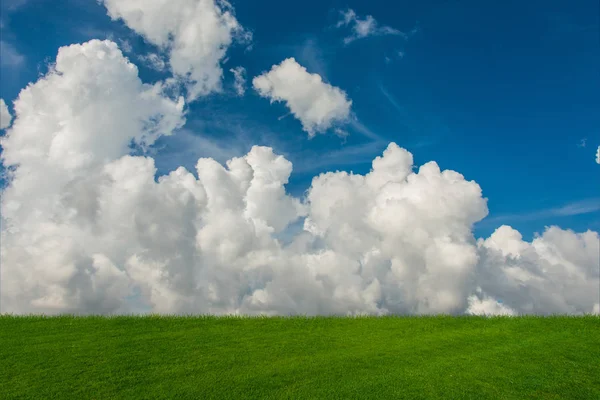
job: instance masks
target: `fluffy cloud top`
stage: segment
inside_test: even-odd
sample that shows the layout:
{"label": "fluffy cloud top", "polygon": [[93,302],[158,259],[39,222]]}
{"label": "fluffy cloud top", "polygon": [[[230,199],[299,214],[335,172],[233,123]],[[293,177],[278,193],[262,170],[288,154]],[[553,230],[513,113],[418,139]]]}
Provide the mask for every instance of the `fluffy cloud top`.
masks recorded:
{"label": "fluffy cloud top", "polygon": [[263,97],[269,98],[271,102],[284,101],[292,113],[302,124],[304,130],[311,136],[331,128],[334,124],[344,122],[349,118],[352,101],[348,99],[344,91],[323,81],[320,75],[314,73],[310,73],[293,58],[289,58],[274,66],[270,70],[253,79],[253,87]]}
{"label": "fluffy cloud top", "polygon": [[[254,146],[246,156],[230,159],[224,166],[209,158],[198,159],[195,175],[181,167],[156,181],[154,159],[129,155],[129,142],[149,145],[160,136],[171,134],[184,124],[183,100],[167,98],[160,83],[152,87],[141,82],[136,69],[111,41],[95,41],[61,48],[51,71],[23,90],[14,103],[17,117],[3,141],[2,163],[15,169],[2,195],[2,228],[0,246],[2,312],[20,313],[130,313],[134,312],[291,315],[295,314],[500,314],[599,313],[598,232],[575,233],[552,226],[529,244],[513,228],[502,226],[487,239],[474,239],[472,225],[487,215],[487,203],[478,184],[430,162],[415,169],[412,154],[393,143],[372,162],[372,170],[364,175],[330,171],[315,177],[304,199],[289,196],[285,190],[293,165],[270,148]],[[303,229],[297,233],[290,229],[303,221]],[[280,239],[284,234],[292,238],[284,244]]]}
{"label": "fluffy cloud top", "polygon": [[10,126],[12,119],[12,117],[8,108],[4,100],[5,99],[0,99],[0,130],[5,129]]}
{"label": "fluffy cloud top", "polygon": [[238,67],[230,69],[230,71],[234,76],[234,88],[239,97],[245,95],[246,85],[246,71],[244,67],[238,65]]}
{"label": "fluffy cloud top", "polygon": [[405,36],[405,34],[394,28],[387,26],[380,26],[377,22],[371,15],[367,15],[364,19],[359,18],[353,9],[349,9],[342,13],[342,18],[336,25],[337,28],[350,25],[352,28],[352,34],[344,39],[344,43],[348,44],[356,40],[372,36],[395,35]]}
{"label": "fluffy cloud top", "polygon": [[599,145],[597,150],[596,157],[596,163],[600,164],[600,147]]}
{"label": "fluffy cloud top", "polygon": [[226,1],[204,0],[102,0],[108,11],[109,16],[114,19],[122,19],[126,25],[160,48],[168,54],[170,68],[177,77],[187,83],[188,93],[188,101],[215,91],[220,91],[223,72],[220,64],[224,57],[228,48],[234,40],[248,41],[251,35],[244,30],[233,14],[233,9]]}

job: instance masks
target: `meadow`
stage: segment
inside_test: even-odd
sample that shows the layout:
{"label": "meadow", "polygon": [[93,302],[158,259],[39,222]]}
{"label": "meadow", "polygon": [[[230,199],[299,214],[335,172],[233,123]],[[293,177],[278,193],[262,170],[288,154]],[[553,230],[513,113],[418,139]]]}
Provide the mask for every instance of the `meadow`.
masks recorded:
{"label": "meadow", "polygon": [[100,317],[56,316],[0,316],[0,398],[11,399],[399,399],[600,399],[600,318],[594,316],[572,317],[557,316],[543,317],[296,317],[126,316]]}

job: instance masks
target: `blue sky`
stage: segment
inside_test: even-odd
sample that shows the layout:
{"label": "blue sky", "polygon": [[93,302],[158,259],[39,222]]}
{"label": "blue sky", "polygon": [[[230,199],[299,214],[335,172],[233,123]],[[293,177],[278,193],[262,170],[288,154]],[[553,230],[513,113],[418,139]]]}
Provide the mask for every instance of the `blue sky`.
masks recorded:
{"label": "blue sky", "polygon": [[[452,169],[477,182],[489,200],[490,215],[476,226],[475,236],[488,236],[498,226],[509,223],[527,239],[551,224],[579,231],[600,229],[600,166],[595,163],[595,152],[600,143],[600,92],[599,7],[597,1],[506,1],[500,2],[454,1],[389,2],[385,1],[318,1],[290,2],[258,0],[250,2],[232,1],[238,21],[253,34],[252,49],[239,45],[231,47],[224,67],[224,94],[213,94],[190,105],[185,128],[175,136],[160,139],[152,150],[161,175],[182,165],[193,171],[198,156],[211,156],[222,162],[245,153],[255,144],[269,145],[295,163],[288,189],[294,195],[302,194],[317,173],[338,169],[366,173],[372,160],[392,141],[412,152],[417,166],[434,159],[442,169]],[[121,22],[110,20],[104,7],[91,0],[7,0],[2,2],[2,51],[0,95],[11,106],[19,91],[48,69],[46,64],[55,58],[58,47],[106,37],[132,47],[126,54],[139,67],[142,81],[153,82],[169,76],[146,67],[136,56],[156,50]],[[231,93],[233,78],[228,68],[245,66],[249,80],[292,56],[311,73],[318,73],[329,83],[344,90],[352,101],[353,122],[345,128],[349,134],[344,140],[330,132],[310,139],[283,104],[271,104],[250,88],[242,98]],[[341,11],[352,8],[358,16],[372,15],[380,25],[392,27],[408,34],[407,38],[396,35],[367,37],[345,45],[343,39],[350,33],[348,28],[335,29]]]}

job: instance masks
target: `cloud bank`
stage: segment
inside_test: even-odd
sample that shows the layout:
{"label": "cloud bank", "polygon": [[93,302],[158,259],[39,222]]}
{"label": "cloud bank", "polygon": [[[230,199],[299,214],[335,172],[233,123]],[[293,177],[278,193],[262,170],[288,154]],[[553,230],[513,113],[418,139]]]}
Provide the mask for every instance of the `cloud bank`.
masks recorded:
{"label": "cloud bank", "polygon": [[320,75],[314,73],[310,73],[293,58],[288,58],[278,65],[274,65],[271,70],[253,79],[253,88],[263,97],[269,98],[271,102],[285,102],[292,113],[301,123],[303,128],[311,137],[318,133],[323,133],[336,124],[343,123],[348,120],[352,103],[344,91],[323,81]]}
{"label": "cloud bank", "polygon": [[201,96],[220,90],[223,73],[220,63],[224,58],[228,48],[234,41],[248,42],[252,36],[240,24],[235,17],[231,6],[225,1],[201,0],[102,0],[111,18],[115,20],[120,19],[129,27],[168,54],[168,59],[171,70],[179,80],[185,83],[188,91],[187,98],[191,101]]}
{"label": "cloud bank", "polygon": [[[14,103],[16,118],[2,141],[2,163],[11,169],[8,186],[3,190],[0,265],[1,312],[38,313],[118,314],[135,312],[268,315],[383,314],[567,314],[600,313],[599,237],[598,232],[577,233],[552,226],[529,243],[513,228],[501,225],[489,238],[475,239],[472,225],[488,215],[487,203],[478,184],[453,171],[443,170],[433,161],[415,168],[412,154],[392,142],[372,163],[371,172],[361,175],[337,171],[315,175],[305,197],[295,198],[284,190],[294,166],[268,147],[254,146],[245,156],[230,159],[224,166],[210,158],[199,158],[195,174],[181,167],[158,179],[153,158],[129,155],[131,144],[148,147],[163,135],[171,135],[185,124],[184,99],[168,97],[162,83],[147,85],[138,78],[138,71],[112,41],[94,41],[60,48],[51,71],[21,91]],[[281,89],[278,68],[261,82],[310,123],[320,120],[303,107],[313,89],[336,91],[300,69],[299,77],[310,77],[306,98]],[[294,60],[287,62],[293,74],[299,72]],[[324,105],[337,96],[327,92]]]}

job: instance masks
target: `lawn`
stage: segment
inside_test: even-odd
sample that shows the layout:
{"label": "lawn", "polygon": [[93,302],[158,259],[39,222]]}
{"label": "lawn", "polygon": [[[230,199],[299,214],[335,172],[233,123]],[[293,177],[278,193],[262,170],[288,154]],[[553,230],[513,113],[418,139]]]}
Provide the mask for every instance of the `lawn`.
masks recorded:
{"label": "lawn", "polygon": [[600,318],[592,316],[580,317],[365,317],[353,318],[331,317],[224,318],[212,317],[80,317],[0,316],[0,398],[55,399],[171,398],[176,399],[375,399],[600,399]]}

